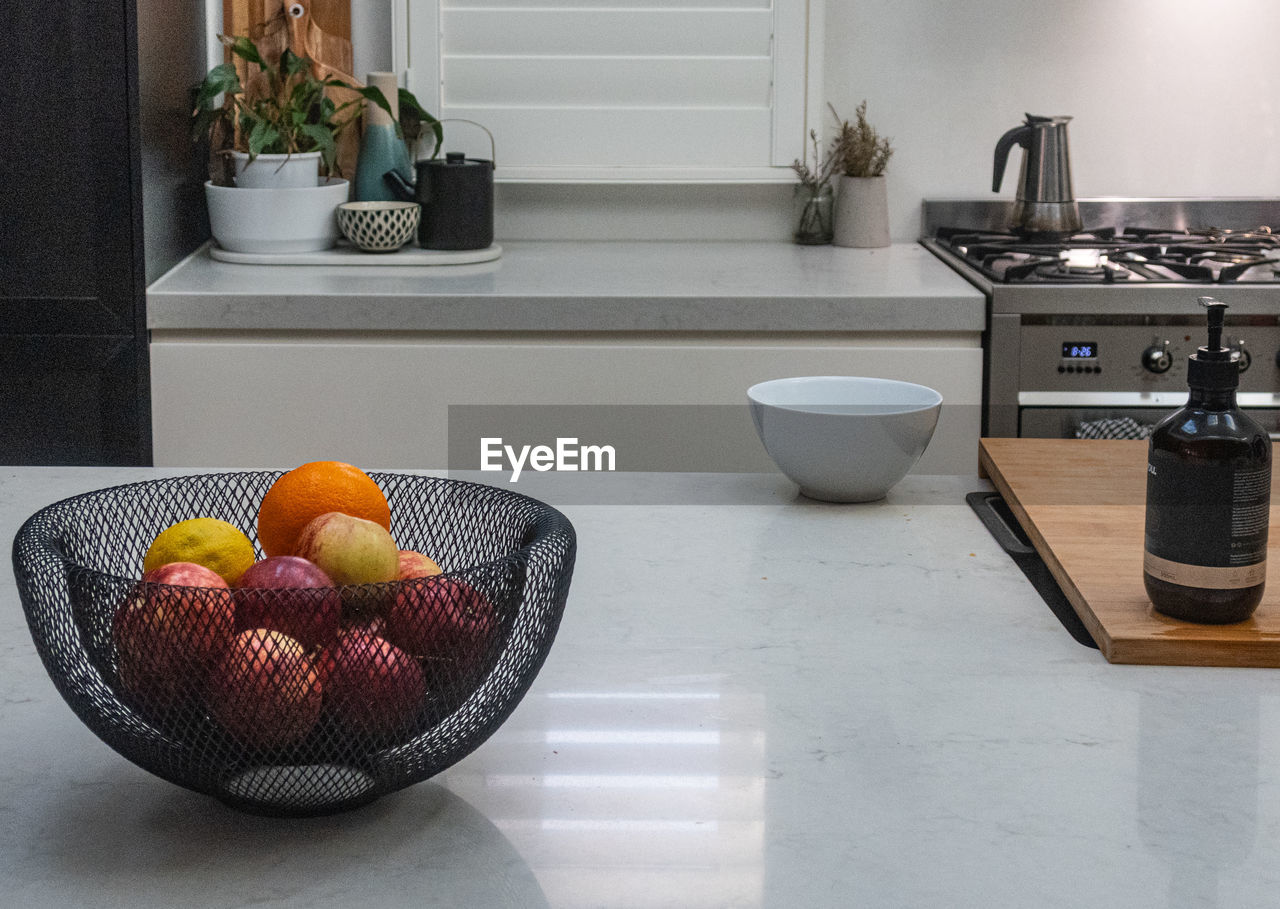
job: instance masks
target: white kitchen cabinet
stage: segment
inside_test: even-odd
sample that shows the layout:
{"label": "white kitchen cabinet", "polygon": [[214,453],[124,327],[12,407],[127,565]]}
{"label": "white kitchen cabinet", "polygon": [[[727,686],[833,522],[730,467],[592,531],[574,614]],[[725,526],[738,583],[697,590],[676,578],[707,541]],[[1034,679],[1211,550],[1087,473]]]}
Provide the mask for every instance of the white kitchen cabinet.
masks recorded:
{"label": "white kitchen cabinet", "polygon": [[[204,332],[154,331],[151,348],[155,464],[161,466],[287,467],[313,459],[338,459],[374,468],[455,468],[466,466],[448,458],[449,405],[542,405],[548,437],[514,441],[542,445],[578,422],[576,405],[651,405],[623,409],[626,445],[618,445],[618,469],[662,469],[661,451],[671,451],[672,433],[680,433],[681,470],[774,470],[754,435],[744,391],[755,382],[788,375],[853,374],[909,380],[938,388],[945,402],[937,434],[916,472],[943,474],[975,473],[980,408],[981,354],[977,332],[845,333],[838,336],[603,334],[511,335],[403,332]],[[675,409],[658,405],[705,405]]]}
{"label": "white kitchen cabinet", "polygon": [[[985,297],[926,250],[912,243],[872,251],[756,242],[519,242],[504,244],[500,261],[454,268],[364,266],[312,267],[225,264],[199,250],[148,289],[154,449],[156,465],[286,467],[315,458],[340,459],[375,468],[479,467],[479,436],[468,441],[476,413],[522,423],[520,444],[548,444],[569,432],[595,444],[616,444],[618,470],[772,471],[750,421],[745,392],[754,382],[791,375],[854,374],[915,381],[939,389],[945,401],[937,435],[917,469],[929,473],[974,474],[980,423],[981,332],[985,322]],[[450,452],[450,406],[455,429]]]}

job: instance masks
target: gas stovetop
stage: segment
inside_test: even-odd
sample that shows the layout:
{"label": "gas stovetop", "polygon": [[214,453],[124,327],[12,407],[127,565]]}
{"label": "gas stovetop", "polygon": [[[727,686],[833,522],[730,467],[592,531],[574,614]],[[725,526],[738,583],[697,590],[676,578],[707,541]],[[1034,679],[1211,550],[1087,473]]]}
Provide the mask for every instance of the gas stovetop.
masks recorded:
{"label": "gas stovetop", "polygon": [[1065,238],[1047,240],[1023,237],[1014,234],[945,226],[937,228],[933,235],[940,247],[950,250],[992,281],[1004,284],[1112,284],[1154,282],[1178,284],[1280,284],[1280,235],[1267,226],[1246,229],[1114,227],[1096,228]]}
{"label": "gas stovetop", "polygon": [[1233,319],[1275,318],[1280,311],[1280,199],[1124,199],[1078,199],[1082,221],[1090,230],[1064,239],[1028,238],[1009,232],[1014,203],[1004,200],[925,200],[921,244],[988,296],[990,313],[1015,313],[1036,317],[1150,319],[1177,317],[1203,321],[1195,300],[1209,294],[1229,303]]}

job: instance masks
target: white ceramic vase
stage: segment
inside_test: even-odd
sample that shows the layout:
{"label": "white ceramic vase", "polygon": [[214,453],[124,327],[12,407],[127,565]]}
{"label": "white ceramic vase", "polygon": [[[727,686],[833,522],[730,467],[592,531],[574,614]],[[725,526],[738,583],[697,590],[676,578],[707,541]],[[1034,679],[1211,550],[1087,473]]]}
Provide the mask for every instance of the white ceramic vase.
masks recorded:
{"label": "white ceramic vase", "polygon": [[251,162],[246,152],[232,151],[235,171],[235,185],[240,188],[275,189],[315,187],[320,184],[319,169],[322,154],[318,151],[288,154],[259,154]]}
{"label": "white ceramic vase", "polygon": [[886,180],[885,176],[867,177],[841,176],[835,210],[833,244],[842,247],[867,248],[888,247],[890,243]]}

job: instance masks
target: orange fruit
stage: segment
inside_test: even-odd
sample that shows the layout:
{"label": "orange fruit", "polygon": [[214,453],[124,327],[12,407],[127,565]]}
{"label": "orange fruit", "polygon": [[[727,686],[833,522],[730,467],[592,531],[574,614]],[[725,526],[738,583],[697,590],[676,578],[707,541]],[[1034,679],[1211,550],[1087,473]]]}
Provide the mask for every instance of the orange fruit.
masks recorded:
{"label": "orange fruit", "polygon": [[267,556],[293,555],[295,544],[304,527],[314,518],[322,514],[335,511],[372,521],[390,531],[390,509],[384,493],[372,479],[357,467],[339,461],[317,461],[304,464],[282,475],[266,493],[259,507],[257,529],[259,543]]}

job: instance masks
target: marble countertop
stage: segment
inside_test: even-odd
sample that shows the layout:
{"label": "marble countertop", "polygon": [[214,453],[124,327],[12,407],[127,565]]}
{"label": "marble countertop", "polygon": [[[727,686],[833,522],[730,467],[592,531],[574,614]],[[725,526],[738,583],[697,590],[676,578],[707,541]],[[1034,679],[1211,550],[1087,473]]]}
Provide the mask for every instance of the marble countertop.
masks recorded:
{"label": "marble countertop", "polygon": [[[1073,641],[963,501],[979,478],[909,476],[881,503],[838,507],[804,500],[778,475],[618,476],[634,492],[629,504],[563,504],[580,537],[577,567],[560,635],[540,676],[508,722],[478,750],[439,776],[346,815],[297,822],[247,816],[151,776],[116,755],[84,728],[58,696],[33,651],[6,559],[0,591],[0,886],[13,905],[166,907],[535,906],[570,907],[1133,907],[1274,905],[1280,872],[1280,676],[1271,671],[1119,666]],[[8,539],[37,507],[77,492],[175,470],[0,467],[0,523]]]}
{"label": "marble countertop", "polygon": [[503,257],[491,263],[453,266],[267,266],[215,262],[203,247],[152,284],[147,293],[147,325],[152,330],[490,331],[743,332],[922,331],[981,332],[985,318],[984,296],[920,245],[904,243],[874,250],[800,246],[782,242],[605,242],[525,241],[503,243]]}

